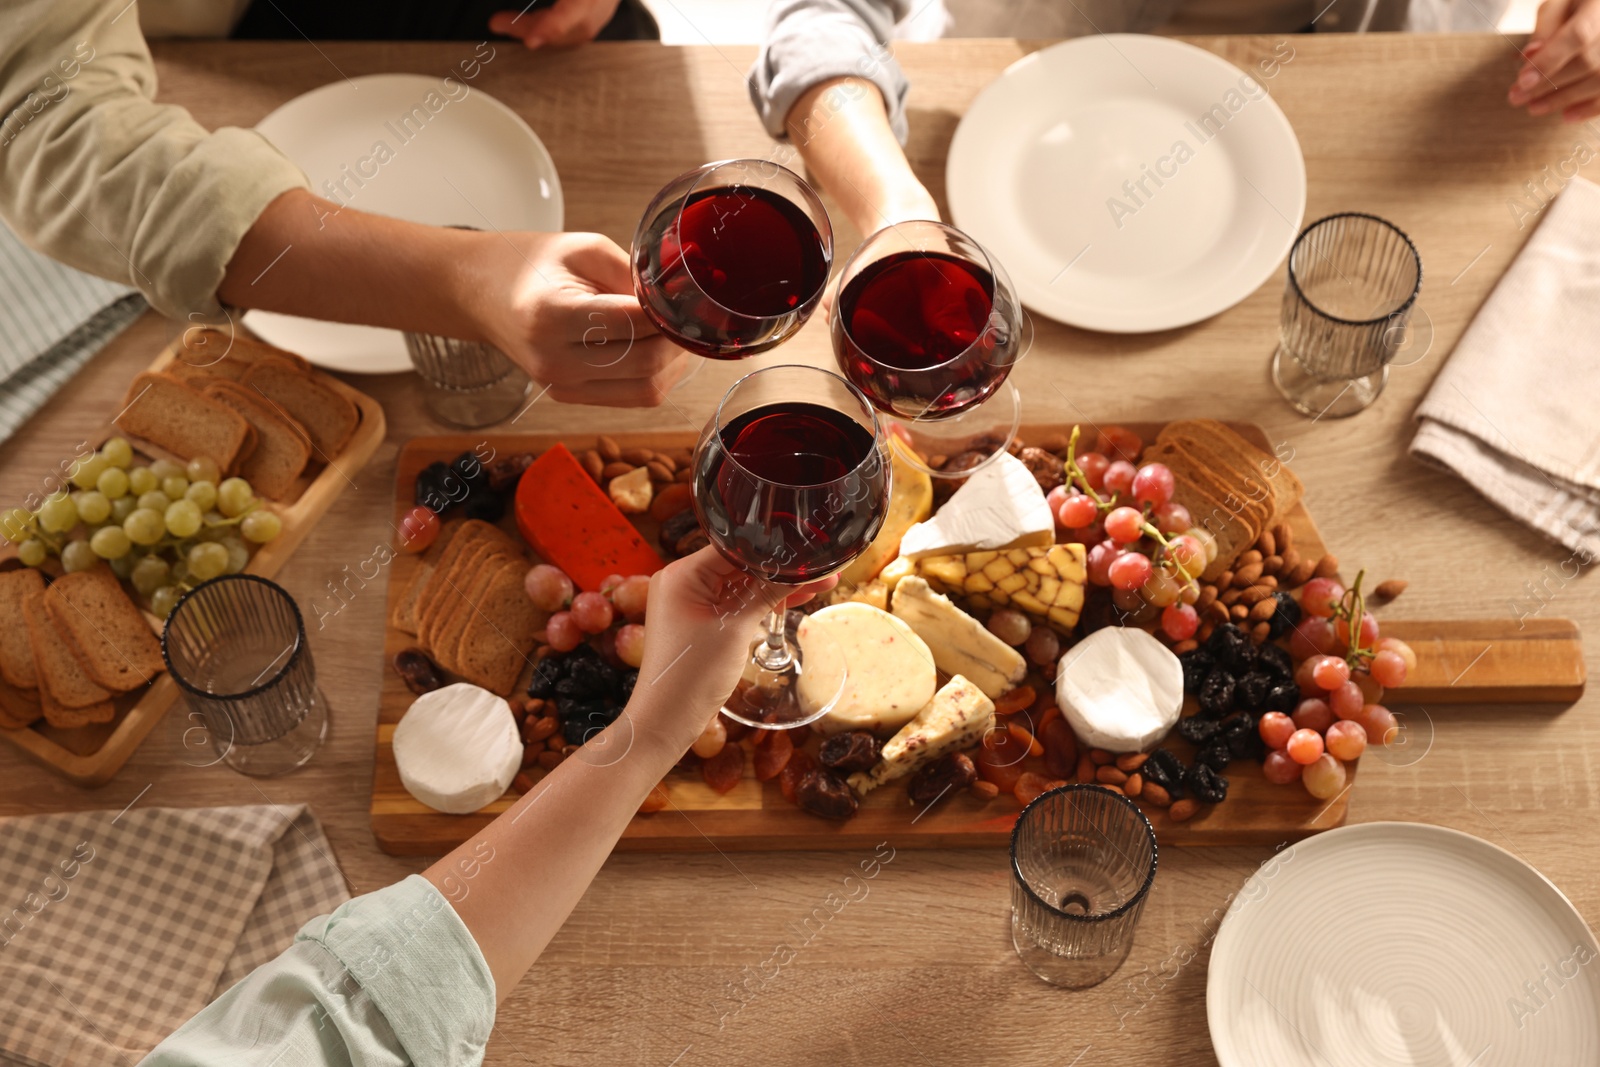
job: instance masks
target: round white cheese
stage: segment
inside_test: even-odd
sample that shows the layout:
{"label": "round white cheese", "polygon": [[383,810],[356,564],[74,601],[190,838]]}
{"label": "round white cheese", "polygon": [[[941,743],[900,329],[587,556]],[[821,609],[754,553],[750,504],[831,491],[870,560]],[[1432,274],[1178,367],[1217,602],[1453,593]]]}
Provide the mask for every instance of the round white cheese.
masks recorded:
{"label": "round white cheese", "polygon": [[460,682],[425,694],[415,700],[397,725],[392,738],[393,754],[403,786],[419,802],[444,813],[461,814],[475,812],[502,796],[519,769],[523,748],[514,717],[506,700],[486,689]]}
{"label": "round white cheese", "polygon": [[796,633],[803,659],[796,697],[809,715],[838,693],[837,703],[814,726],[826,734],[856,730],[892,732],[909,721],[933,699],[937,684],[937,669],[929,647],[906,622],[869,604],[850,602],[825,607],[802,620]]}
{"label": "round white cheese", "polygon": [[1109,626],[1092,634],[1062,654],[1057,670],[1056,698],[1063,715],[1083,743],[1117,753],[1143,751],[1159,743],[1180,719],[1183,697],[1182,668],[1175,654],[1148,633],[1137,628]]}

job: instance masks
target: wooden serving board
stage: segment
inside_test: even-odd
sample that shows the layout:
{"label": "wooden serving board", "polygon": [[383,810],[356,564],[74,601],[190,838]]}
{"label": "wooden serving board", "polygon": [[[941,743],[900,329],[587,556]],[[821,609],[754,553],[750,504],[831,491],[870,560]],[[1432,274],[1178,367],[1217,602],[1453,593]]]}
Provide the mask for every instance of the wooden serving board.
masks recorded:
{"label": "wooden serving board", "polygon": [[[165,672],[147,687],[114,697],[116,715],[111,722],[67,729],[53,727],[41,720],[26,729],[0,730],[0,736],[28,753],[33,758],[82,786],[97,786],[106,783],[121,768],[179,695],[178,685]],[[282,520],[281,533],[272,541],[255,549],[244,572],[268,578],[276,573],[348,484],[347,476],[360,469],[374,453],[386,434],[385,414],[379,402],[330,375],[321,375],[322,380],[352,401],[360,412],[359,424],[342,452],[318,470],[315,456],[311,470],[286,500],[268,502]],[[137,440],[133,445],[138,460],[178,459]],[[180,342],[175,341],[160,353],[148,370],[160,371],[174,359]],[[0,567],[15,559],[16,549],[8,544],[0,554]],[[119,432],[108,424],[96,447]],[[159,634],[163,621],[145,614],[153,629]]]}
{"label": "wooden serving board", "polygon": [[[696,772],[675,771],[668,777],[669,809],[633,818],[617,847],[622,850],[659,851],[855,849],[874,845],[889,836],[909,847],[1005,847],[1020,806],[1006,797],[983,803],[964,791],[925,811],[910,806],[901,782],[870,793],[854,818],[838,824],[807,815],[782,798],[776,782],[758,782],[746,760],[746,779],[725,795],[711,790]],[[1582,690],[1583,664],[1575,626],[1563,620],[1541,620],[1520,632],[1508,621],[1384,623],[1384,632],[1405,636],[1419,651],[1418,687],[1407,687],[1397,705],[1429,701],[1482,702],[1547,699]],[[1299,789],[1267,783],[1257,762],[1229,766],[1229,798],[1185,823],[1172,823],[1158,807],[1144,807],[1163,845],[1277,844],[1345,823],[1350,788],[1329,802],[1319,801]],[[371,819],[378,845],[389,854],[439,855],[472,836],[516,800],[512,791],[475,814],[459,816],[437,813],[409,796],[400,781],[390,744],[395,726],[415,697],[386,665],[380,695]],[[497,456],[541,451],[564,441],[575,453],[594,447],[594,439],[555,435],[457,435],[416,438],[404,445],[398,460],[394,523],[412,506],[415,476],[426,464],[491,447]],[[1326,547],[1309,513],[1299,503],[1286,517],[1302,555],[1321,555]],[[401,554],[390,566],[387,620],[420,566],[417,556]],[[692,434],[616,433],[620,446],[670,449],[694,446]],[[385,640],[386,661],[415,642],[410,635],[388,625]],[[1023,426],[1024,442],[1071,430],[1071,425]],[[1234,426],[1265,449],[1268,440],[1258,426]],[[1160,424],[1128,424],[1149,442]],[[1169,743],[1188,759],[1187,746],[1175,738]],[[1485,643],[1493,647],[1463,672]],[[647,521],[641,524],[654,544],[655,526]],[[509,513],[502,525],[517,536]]]}

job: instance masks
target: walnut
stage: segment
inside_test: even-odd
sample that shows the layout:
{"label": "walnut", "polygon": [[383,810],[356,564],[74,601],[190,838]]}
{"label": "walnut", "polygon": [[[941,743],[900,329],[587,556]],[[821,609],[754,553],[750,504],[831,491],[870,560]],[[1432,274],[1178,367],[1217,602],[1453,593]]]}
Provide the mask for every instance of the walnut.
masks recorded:
{"label": "walnut", "polygon": [[1018,457],[1034,476],[1042,491],[1047,493],[1064,482],[1064,465],[1062,460],[1044,449],[1036,447],[1025,447]]}

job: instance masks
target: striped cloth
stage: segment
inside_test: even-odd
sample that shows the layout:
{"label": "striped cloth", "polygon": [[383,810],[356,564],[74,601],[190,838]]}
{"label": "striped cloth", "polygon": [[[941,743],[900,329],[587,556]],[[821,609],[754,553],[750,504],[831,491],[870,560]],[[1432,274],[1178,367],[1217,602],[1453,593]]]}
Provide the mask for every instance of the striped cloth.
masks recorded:
{"label": "striped cloth", "polygon": [[0,820],[0,930],[0,1061],[4,1067],[130,1067],[175,1029],[252,970],[289,947],[301,925],[348,900],[348,891],[317,820],[304,805],[260,805],[209,809],[158,808],[41,815]]}
{"label": "striped cloth", "polygon": [[80,272],[32,251],[9,229],[0,224],[0,442],[8,438],[105,345],[149,306],[136,290]]}
{"label": "striped cloth", "polygon": [[1594,415],[1600,408],[1600,366],[1594,355],[1600,333],[1600,186],[1577,176],[1562,191],[1468,327],[1416,412],[1419,428],[1409,450],[1415,457],[1454,472],[1515,518],[1571,550],[1578,570],[1600,556],[1600,438]]}

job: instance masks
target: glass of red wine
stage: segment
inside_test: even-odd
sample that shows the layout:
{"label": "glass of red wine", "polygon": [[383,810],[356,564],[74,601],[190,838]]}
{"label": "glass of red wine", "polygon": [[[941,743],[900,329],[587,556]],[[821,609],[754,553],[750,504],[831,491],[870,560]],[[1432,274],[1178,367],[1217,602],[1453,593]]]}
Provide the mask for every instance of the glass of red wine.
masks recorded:
{"label": "glass of red wine", "polygon": [[828,216],[816,193],[795,173],[764,159],[738,159],[705,165],[676,178],[657,194],[643,214],[633,243],[632,266],[636,294],[649,318],[663,334],[690,351],[715,359],[736,359],[761,353],[788,339],[805,323],[824,291],[832,264],[832,233]]}
{"label": "glass of red wine", "polygon": [[[1004,269],[971,237],[941,222],[918,220],[892,225],[868,237],[845,265],[831,320],[833,344],[840,371],[866,394],[879,411],[891,417],[918,453],[954,457],[979,445],[995,457],[1011,443],[1020,421],[1021,395],[1006,379],[1023,354],[1023,313]],[[935,476],[968,475],[982,463],[969,463],[956,471],[922,466]]]}
{"label": "glass of red wine", "polygon": [[[855,386],[829,371],[809,366],[779,365],[747,374],[731,387],[702,434],[693,461],[693,498],[697,515],[713,546],[756,580],[781,585],[800,585],[821,579],[845,567],[868,547],[884,522],[891,484],[887,436],[869,401]],[[730,717],[753,726],[793,728],[821,718],[837,700],[846,682],[843,655],[824,638],[807,636],[800,611],[771,611],[762,637],[755,641],[742,683],[722,709]]]}

